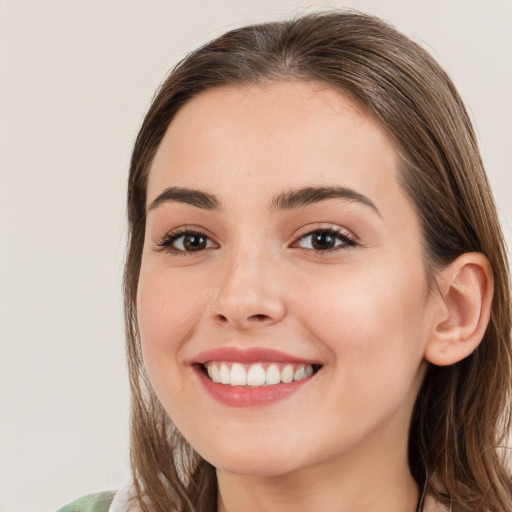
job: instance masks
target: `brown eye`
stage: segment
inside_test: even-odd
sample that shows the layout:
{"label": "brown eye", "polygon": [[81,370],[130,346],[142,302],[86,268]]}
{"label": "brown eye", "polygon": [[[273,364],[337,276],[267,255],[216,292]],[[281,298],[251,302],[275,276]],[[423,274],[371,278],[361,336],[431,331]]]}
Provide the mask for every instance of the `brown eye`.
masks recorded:
{"label": "brown eye", "polygon": [[297,243],[298,246],[302,248],[322,252],[339,249],[348,246],[352,246],[357,245],[355,241],[345,234],[333,229],[318,229],[300,237]]}
{"label": "brown eye", "polygon": [[331,234],[332,233],[326,232],[317,232],[311,236],[311,243],[312,247],[316,250],[323,250],[332,249],[336,244],[336,237]]}
{"label": "brown eye", "polygon": [[172,253],[177,253],[198,252],[215,246],[211,239],[203,233],[194,231],[185,231],[187,232],[172,233],[168,234],[162,242],[157,245],[167,252]]}
{"label": "brown eye", "polygon": [[207,244],[207,238],[201,234],[197,233],[183,235],[183,239],[182,243],[184,250],[189,251],[198,251],[206,248]]}

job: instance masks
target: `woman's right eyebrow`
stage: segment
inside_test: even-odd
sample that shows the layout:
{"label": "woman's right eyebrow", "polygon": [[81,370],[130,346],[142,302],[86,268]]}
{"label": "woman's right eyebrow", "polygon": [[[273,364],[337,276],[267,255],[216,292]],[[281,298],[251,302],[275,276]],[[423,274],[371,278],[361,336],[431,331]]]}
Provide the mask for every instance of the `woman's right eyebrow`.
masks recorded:
{"label": "woman's right eyebrow", "polygon": [[214,195],[198,190],[180,187],[168,187],[154,199],[147,209],[147,213],[153,210],[163,203],[170,201],[185,203],[200,208],[210,210],[219,210],[221,206],[220,202]]}

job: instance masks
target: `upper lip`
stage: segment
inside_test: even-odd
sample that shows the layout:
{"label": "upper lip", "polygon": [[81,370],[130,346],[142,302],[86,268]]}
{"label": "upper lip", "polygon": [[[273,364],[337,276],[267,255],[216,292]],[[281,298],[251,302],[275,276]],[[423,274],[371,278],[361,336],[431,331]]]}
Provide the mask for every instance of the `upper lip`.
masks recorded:
{"label": "upper lip", "polygon": [[203,364],[212,361],[218,361],[237,362],[246,364],[250,364],[260,362],[274,362],[302,364],[321,364],[316,361],[298,357],[274,349],[258,347],[243,348],[228,346],[211,349],[203,352],[194,358],[193,364]]}

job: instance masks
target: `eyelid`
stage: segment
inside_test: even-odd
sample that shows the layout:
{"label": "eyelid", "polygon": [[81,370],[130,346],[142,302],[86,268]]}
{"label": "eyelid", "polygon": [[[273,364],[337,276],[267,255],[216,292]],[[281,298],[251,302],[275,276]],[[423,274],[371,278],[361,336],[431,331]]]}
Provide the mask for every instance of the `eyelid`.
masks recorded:
{"label": "eyelid", "polygon": [[294,235],[295,240],[317,231],[332,231],[343,235],[357,242],[358,238],[356,235],[346,228],[336,224],[327,223],[323,223],[319,223],[307,225],[299,229]]}
{"label": "eyelid", "polygon": [[[354,248],[359,246],[358,237],[347,229],[338,225],[328,224],[320,224],[316,225],[310,225],[302,227],[295,235],[291,247],[301,249],[306,252],[313,253],[317,255],[326,255],[334,253],[340,250],[346,250],[350,248]],[[324,232],[331,233],[344,242],[331,248],[323,249],[319,249],[300,247],[299,243],[306,238],[318,232]]]}
{"label": "eyelid", "polygon": [[[182,226],[179,226],[168,231],[161,237],[157,239],[153,239],[154,249],[157,252],[166,252],[175,255],[183,256],[198,255],[209,249],[219,247],[219,245],[209,231],[201,227],[193,225],[186,225]],[[172,243],[179,239],[179,238],[188,234],[197,234],[203,236],[213,243],[215,247],[206,247],[203,249],[196,251],[186,251],[172,247]]]}

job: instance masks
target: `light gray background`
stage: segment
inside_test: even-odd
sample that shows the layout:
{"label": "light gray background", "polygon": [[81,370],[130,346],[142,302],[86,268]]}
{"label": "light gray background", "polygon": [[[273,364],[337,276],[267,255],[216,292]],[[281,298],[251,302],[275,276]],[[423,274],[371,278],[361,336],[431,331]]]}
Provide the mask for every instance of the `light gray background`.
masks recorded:
{"label": "light gray background", "polygon": [[[128,390],[124,359],[121,284],[125,236],[124,195],[131,146],[153,92],[172,65],[189,50],[232,27],[251,22],[280,18],[302,11],[309,3],[284,0],[109,0],[0,0],[0,512],[50,511],[83,494],[121,486],[128,481]],[[399,0],[315,2],[314,7],[354,7],[380,15],[429,49],[448,70],[470,108],[510,244],[512,216],[511,200],[512,184],[512,3],[508,0]]]}

